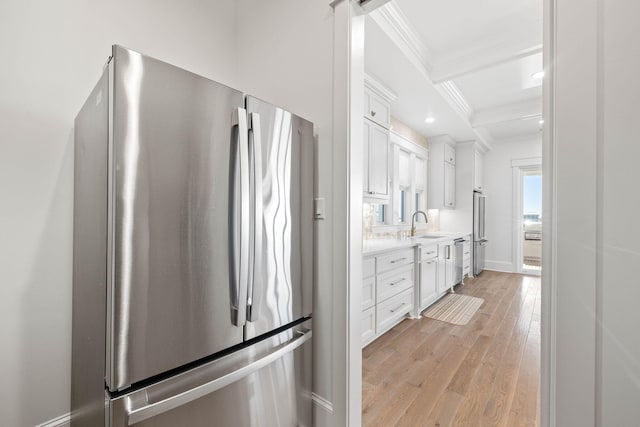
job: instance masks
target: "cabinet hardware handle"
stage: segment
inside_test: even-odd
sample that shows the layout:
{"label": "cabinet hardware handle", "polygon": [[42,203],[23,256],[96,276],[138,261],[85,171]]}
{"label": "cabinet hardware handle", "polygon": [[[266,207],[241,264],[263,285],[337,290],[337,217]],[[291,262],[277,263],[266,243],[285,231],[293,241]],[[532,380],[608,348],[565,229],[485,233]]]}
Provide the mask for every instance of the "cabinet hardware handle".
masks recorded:
{"label": "cabinet hardware handle", "polygon": [[390,263],[394,263],[407,259],[406,257],[402,257],[404,258],[400,258],[395,260],[390,261]]}
{"label": "cabinet hardware handle", "polygon": [[428,262],[426,263],[428,264],[432,264],[436,261],[430,261]]}
{"label": "cabinet hardware handle", "polygon": [[430,251],[425,253],[427,254],[427,255],[435,253],[435,251]]}
{"label": "cabinet hardware handle", "polygon": [[403,278],[401,279],[396,282],[392,282],[391,281],[390,286],[395,286],[395,285],[400,283],[406,280],[406,278]]}
{"label": "cabinet hardware handle", "polygon": [[392,313],[400,309],[407,304],[403,302],[401,305],[395,308],[390,310],[391,314]]}
{"label": "cabinet hardware handle", "polygon": [[376,115],[376,111],[371,110],[371,116],[375,116]]}

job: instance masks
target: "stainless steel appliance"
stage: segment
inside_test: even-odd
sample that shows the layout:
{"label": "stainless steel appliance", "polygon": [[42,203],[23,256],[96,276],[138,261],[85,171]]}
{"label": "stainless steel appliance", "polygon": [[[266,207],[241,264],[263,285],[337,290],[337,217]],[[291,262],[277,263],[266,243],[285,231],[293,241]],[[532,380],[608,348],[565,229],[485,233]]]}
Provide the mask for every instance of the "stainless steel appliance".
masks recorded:
{"label": "stainless steel appliance", "polygon": [[463,282],[464,274],[464,252],[465,242],[468,242],[468,240],[463,238],[454,239],[454,248],[455,252],[454,259],[454,284],[458,284]]}
{"label": "stainless steel appliance", "polygon": [[474,190],[473,207],[473,272],[474,276],[478,275],[484,270],[485,264],[485,248],[488,241],[485,237],[485,203],[486,197],[480,192]]}
{"label": "stainless steel appliance", "polygon": [[311,326],[313,283],[313,124],[282,109],[195,74],[116,45],[106,68],[75,121],[73,312],[71,426],[311,426]]}

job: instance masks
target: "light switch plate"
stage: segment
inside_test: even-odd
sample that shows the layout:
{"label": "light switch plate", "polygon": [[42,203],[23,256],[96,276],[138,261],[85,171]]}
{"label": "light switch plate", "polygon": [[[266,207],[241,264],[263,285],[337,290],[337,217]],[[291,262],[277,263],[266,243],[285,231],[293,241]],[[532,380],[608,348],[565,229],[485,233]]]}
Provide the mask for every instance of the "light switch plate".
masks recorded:
{"label": "light switch plate", "polygon": [[315,198],[314,201],[314,219],[318,220],[325,219],[325,199],[323,198]]}

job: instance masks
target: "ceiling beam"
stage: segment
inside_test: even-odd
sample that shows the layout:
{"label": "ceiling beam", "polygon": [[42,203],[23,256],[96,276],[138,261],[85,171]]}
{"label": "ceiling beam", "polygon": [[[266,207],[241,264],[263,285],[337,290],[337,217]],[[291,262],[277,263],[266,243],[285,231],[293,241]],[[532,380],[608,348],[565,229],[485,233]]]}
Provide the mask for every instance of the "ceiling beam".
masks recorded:
{"label": "ceiling beam", "polygon": [[419,70],[424,76],[430,79],[430,74],[432,67],[432,55],[430,49],[426,46],[413,26],[401,10],[397,7],[395,3],[391,2],[385,4],[369,14],[369,15],[405,55]]}
{"label": "ceiling beam", "polygon": [[438,61],[432,66],[431,77],[434,83],[438,83],[457,78],[473,73],[531,56],[542,53],[542,45],[536,45],[523,48],[519,47],[505,47],[498,49],[494,48],[490,49],[483,49],[473,54],[461,54],[449,57]]}
{"label": "ceiling beam", "polygon": [[542,114],[542,99],[540,97],[521,102],[504,105],[489,109],[478,110],[474,112],[470,119],[470,123],[473,128],[484,127],[495,124],[513,121],[537,118],[541,118]]}

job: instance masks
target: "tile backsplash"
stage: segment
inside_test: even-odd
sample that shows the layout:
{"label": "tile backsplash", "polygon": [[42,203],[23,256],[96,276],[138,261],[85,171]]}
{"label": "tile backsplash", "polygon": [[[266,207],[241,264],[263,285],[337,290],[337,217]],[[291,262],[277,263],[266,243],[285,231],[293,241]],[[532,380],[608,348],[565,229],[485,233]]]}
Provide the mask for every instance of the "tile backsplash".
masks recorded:
{"label": "tile backsplash", "polygon": [[[363,203],[363,237],[365,240],[374,239],[406,237],[410,232],[410,225],[400,224],[396,225],[380,224],[375,224],[375,205],[370,203]],[[440,231],[440,226],[439,209],[427,210],[428,222],[425,227],[424,223],[418,223],[416,234],[418,235],[430,232],[436,232]]]}

